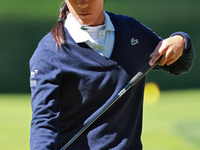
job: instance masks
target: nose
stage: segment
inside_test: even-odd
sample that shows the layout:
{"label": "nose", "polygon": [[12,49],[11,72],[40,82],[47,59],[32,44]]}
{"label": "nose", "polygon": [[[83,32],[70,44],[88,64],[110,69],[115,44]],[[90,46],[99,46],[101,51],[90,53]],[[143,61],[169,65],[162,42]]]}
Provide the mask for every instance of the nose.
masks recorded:
{"label": "nose", "polygon": [[88,7],[88,0],[79,0],[78,5],[79,8],[84,8]]}

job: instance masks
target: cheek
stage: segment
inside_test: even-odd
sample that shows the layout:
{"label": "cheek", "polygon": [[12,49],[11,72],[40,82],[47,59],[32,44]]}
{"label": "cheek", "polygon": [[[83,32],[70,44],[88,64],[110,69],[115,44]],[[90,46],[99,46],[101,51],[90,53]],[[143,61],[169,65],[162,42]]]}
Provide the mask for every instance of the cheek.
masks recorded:
{"label": "cheek", "polygon": [[76,11],[77,9],[77,4],[70,1],[66,1],[67,3],[68,8],[70,12],[74,14],[74,13],[78,12]]}
{"label": "cheek", "polygon": [[78,10],[74,7],[68,7],[70,13],[77,19],[79,18],[77,11]]}

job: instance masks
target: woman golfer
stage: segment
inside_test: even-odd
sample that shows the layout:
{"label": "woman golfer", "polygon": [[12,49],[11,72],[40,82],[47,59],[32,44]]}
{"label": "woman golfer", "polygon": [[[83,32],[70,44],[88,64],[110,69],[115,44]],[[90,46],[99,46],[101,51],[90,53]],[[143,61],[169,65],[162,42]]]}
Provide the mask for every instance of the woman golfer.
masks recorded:
{"label": "woman golfer", "polygon": [[[192,65],[194,57],[194,53],[190,37],[186,33],[180,32],[173,33],[169,38],[163,40],[154,33],[148,28],[132,18],[103,11],[104,0],[65,0],[63,5],[60,10],[60,15],[58,21],[50,33],[45,36],[40,42],[30,61],[31,78],[30,76],[32,99],[32,113],[30,144],[32,150],[53,150],[62,148],[88,121],[100,111],[102,107],[108,103],[148,61],[151,66],[162,56],[157,69],[162,69],[175,75],[178,75],[189,71]],[[141,136],[142,124],[143,95],[144,89],[145,79],[143,79],[127,92],[120,100],[111,107],[97,120],[78,138],[69,146],[69,150],[142,150]]]}

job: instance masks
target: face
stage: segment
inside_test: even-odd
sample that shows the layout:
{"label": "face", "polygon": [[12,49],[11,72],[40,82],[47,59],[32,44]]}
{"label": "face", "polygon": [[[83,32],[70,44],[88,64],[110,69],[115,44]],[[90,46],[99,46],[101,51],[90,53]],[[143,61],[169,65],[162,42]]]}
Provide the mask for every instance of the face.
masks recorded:
{"label": "face", "polygon": [[80,24],[83,24],[91,26],[95,26],[100,25],[104,23],[104,14],[103,12],[104,0],[66,0],[66,2],[70,12]]}

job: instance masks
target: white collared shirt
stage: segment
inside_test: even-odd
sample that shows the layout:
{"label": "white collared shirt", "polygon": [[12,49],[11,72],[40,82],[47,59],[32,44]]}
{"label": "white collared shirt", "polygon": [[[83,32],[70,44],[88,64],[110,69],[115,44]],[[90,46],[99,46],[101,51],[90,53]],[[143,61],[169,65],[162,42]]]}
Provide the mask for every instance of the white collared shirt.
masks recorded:
{"label": "white collared shirt", "polygon": [[109,15],[105,12],[104,11],[105,20],[105,24],[98,26],[89,26],[80,24],[79,22],[75,20],[71,13],[69,13],[65,22],[65,27],[68,29],[69,33],[76,43],[80,43],[84,42],[91,48],[100,54],[108,58],[110,58],[111,55],[113,50],[114,45],[115,37],[114,33],[115,29],[110,19]]}

